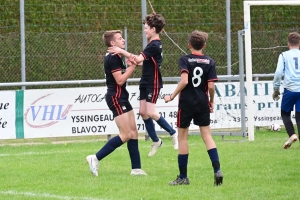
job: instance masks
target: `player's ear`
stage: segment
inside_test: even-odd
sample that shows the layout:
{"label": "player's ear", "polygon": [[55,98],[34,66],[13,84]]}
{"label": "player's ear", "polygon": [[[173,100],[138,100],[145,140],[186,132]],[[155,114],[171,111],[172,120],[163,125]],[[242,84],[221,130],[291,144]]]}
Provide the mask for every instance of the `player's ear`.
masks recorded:
{"label": "player's ear", "polygon": [[111,47],[115,46],[115,42],[114,41],[110,41],[110,43]]}
{"label": "player's ear", "polygon": [[192,49],[192,45],[191,47],[190,43],[188,43],[188,48],[191,49]]}
{"label": "player's ear", "polygon": [[152,28],[155,34],[156,32],[157,34],[156,30],[155,26],[154,28],[153,26]]}
{"label": "player's ear", "polygon": [[206,47],[206,43],[205,43],[202,49],[205,49]]}

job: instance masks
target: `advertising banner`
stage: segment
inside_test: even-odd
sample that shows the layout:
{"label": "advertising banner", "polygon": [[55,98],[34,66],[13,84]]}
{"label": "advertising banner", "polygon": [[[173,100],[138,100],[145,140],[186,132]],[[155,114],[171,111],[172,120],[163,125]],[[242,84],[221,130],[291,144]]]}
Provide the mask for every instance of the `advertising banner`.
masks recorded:
{"label": "advertising banner", "polygon": [[[32,90],[28,90],[24,91],[24,138],[49,137],[72,136],[95,135],[118,134],[119,131],[114,121],[112,113],[108,108],[105,99],[106,87],[91,87],[87,88],[54,89]],[[241,107],[239,82],[226,82],[224,83],[216,83],[214,113],[211,114],[211,128],[232,128],[241,127]],[[280,113],[280,101],[275,102],[272,98],[273,86],[271,81],[258,82],[254,82],[253,92],[254,116],[254,122],[256,126],[268,126],[274,123],[282,124]],[[178,108],[178,97],[166,104],[163,99],[165,95],[171,94],[176,88],[177,84],[165,84],[160,92],[156,106],[156,110],[169,122],[172,127],[176,128],[176,120]],[[137,128],[140,133],[145,132],[145,126],[139,112],[139,90],[138,86],[127,86],[129,93],[129,99],[134,109],[136,117]],[[155,127],[157,131],[164,131],[158,126],[155,122]],[[199,128],[191,123],[190,129],[197,129]],[[246,113],[246,126],[247,124],[247,105],[245,105]],[[243,92],[247,95],[247,89],[243,88]]]}
{"label": "advertising banner", "polygon": [[0,94],[0,139],[14,139],[16,138],[15,129],[15,111],[16,107],[15,102],[15,92],[13,91],[1,91]]}

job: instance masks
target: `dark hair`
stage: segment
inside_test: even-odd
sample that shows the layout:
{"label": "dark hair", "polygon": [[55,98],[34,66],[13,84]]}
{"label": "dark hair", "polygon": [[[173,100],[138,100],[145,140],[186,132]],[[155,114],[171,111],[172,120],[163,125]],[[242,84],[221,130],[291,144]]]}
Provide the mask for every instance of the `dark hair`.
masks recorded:
{"label": "dark hair", "polygon": [[208,34],[205,32],[203,32],[196,30],[194,31],[190,34],[188,38],[188,42],[193,48],[193,49],[197,50],[201,50],[205,44],[208,38]]}
{"label": "dark hair", "polygon": [[147,15],[143,21],[143,24],[148,23],[146,24],[150,26],[150,28],[151,28],[155,27],[156,29],[156,33],[160,33],[164,27],[166,23],[165,24],[165,20],[164,17],[160,14],[150,14],[148,15]]}
{"label": "dark hair", "polygon": [[290,34],[289,32],[288,38],[288,42],[289,42],[291,46],[299,46],[300,42],[300,35],[296,32],[291,32]]}
{"label": "dark hair", "polygon": [[119,33],[122,34],[122,31],[118,30],[109,30],[111,31],[107,31],[103,34],[102,38],[106,46],[109,47],[111,46],[110,42],[114,40],[115,38],[114,39],[115,34]]}

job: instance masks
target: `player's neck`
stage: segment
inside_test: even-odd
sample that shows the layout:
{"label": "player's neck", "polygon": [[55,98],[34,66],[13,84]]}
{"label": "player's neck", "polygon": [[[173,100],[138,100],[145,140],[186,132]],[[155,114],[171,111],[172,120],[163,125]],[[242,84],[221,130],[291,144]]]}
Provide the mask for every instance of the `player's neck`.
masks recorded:
{"label": "player's neck", "polygon": [[150,43],[152,40],[160,40],[159,34],[156,34],[152,36],[149,40]]}
{"label": "player's neck", "polygon": [[191,54],[199,55],[203,55],[203,54],[202,50],[196,50],[192,49],[191,52]]}

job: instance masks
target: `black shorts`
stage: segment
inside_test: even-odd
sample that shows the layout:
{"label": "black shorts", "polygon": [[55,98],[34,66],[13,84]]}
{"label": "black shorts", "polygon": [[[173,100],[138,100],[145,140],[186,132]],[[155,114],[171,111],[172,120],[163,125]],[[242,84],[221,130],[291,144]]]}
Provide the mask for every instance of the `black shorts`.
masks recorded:
{"label": "black shorts", "polygon": [[160,89],[161,88],[140,88],[140,100],[146,100],[146,102],[154,103],[154,105],[157,101],[159,95]]}
{"label": "black shorts", "polygon": [[127,112],[131,111],[133,109],[129,101],[127,100],[122,99],[122,100],[114,96],[106,95],[106,102],[110,110],[112,111],[113,115],[114,118]]}
{"label": "black shorts", "polygon": [[209,126],[210,124],[210,113],[208,112],[196,112],[183,110],[179,109],[177,115],[177,127],[180,128],[187,128],[189,127],[192,120],[193,118],[193,122],[195,125],[202,126]]}

